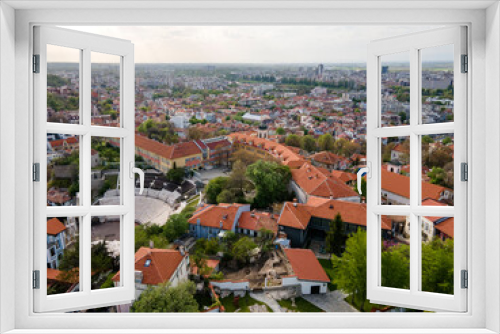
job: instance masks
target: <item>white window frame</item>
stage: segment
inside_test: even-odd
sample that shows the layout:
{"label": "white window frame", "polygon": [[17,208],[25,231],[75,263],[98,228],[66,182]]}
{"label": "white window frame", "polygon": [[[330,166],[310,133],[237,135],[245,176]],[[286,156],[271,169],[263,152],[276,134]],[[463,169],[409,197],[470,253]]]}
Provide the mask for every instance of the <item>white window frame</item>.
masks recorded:
{"label": "white window frame", "polygon": [[[34,113],[34,142],[33,146],[34,162],[39,164],[39,181],[33,184],[34,220],[34,270],[39,270],[39,289],[34,289],[34,312],[69,311],[108,305],[125,304],[134,299],[135,287],[133,277],[135,204],[134,199],[134,181],[130,172],[131,165],[134,161],[135,133],[134,113],[135,109],[135,90],[134,45],[129,41],[66,29],[44,26],[34,26],[34,54],[39,55],[39,73],[33,73],[34,95],[33,103]],[[43,253],[47,246],[47,218],[72,216],[80,219],[79,233],[80,249],[79,291],[65,294],[47,295],[47,282],[46,257]],[[80,120],[79,124],[52,123],[47,121],[47,76],[48,72],[47,45],[55,45],[79,50],[79,74]],[[47,150],[46,146],[48,133],[75,135],[79,136],[79,163],[80,205],[70,206],[47,206]],[[116,216],[120,216],[120,283],[118,287],[101,290],[91,290],[91,217],[96,216]],[[91,52],[96,52],[117,56],[120,60],[119,70],[120,76],[120,127],[108,127],[91,125]],[[91,172],[91,137],[114,138],[120,139],[120,205],[91,206],[90,182]]]}
{"label": "white window frame", "polygon": [[[0,157],[1,233],[0,320],[2,331],[16,329],[15,333],[34,333],[38,329],[45,329],[49,332],[74,333],[68,328],[93,329],[92,333],[109,333],[114,332],[143,333],[147,328],[165,329],[157,332],[176,332],[175,328],[190,328],[192,333],[213,333],[234,332],[234,328],[260,328],[259,333],[292,333],[318,332],[385,333],[391,332],[404,333],[448,333],[452,332],[491,333],[500,331],[499,270],[499,225],[500,176],[493,172],[485,183],[485,162],[498,166],[500,158],[499,150],[485,150],[486,139],[494,148],[500,145],[499,116],[497,111],[500,107],[499,89],[500,13],[497,4],[478,2],[410,2],[391,4],[381,1],[371,1],[368,7],[364,2],[342,2],[246,3],[234,2],[221,9],[220,3],[206,2],[195,8],[190,4],[147,2],[140,4],[132,2],[69,3],[25,2],[0,3],[1,82]],[[284,314],[243,316],[236,314],[209,315],[205,314],[190,315],[100,314],[32,314],[31,263],[26,245],[32,244],[29,222],[32,218],[31,203],[26,201],[26,193],[31,192],[31,152],[29,135],[32,131],[30,102],[26,97],[31,95],[30,80],[31,28],[33,24],[71,25],[76,23],[80,24],[187,25],[270,25],[415,24],[466,24],[469,28],[471,64],[473,75],[468,79],[471,88],[469,97],[469,130],[473,131],[469,145],[472,156],[470,160],[471,199],[469,217],[474,223],[474,230],[468,228],[471,241],[468,247],[470,276],[468,295],[469,310],[465,313],[405,314]],[[487,252],[492,259],[486,267],[484,258]],[[59,6],[68,7],[60,10],[40,10]],[[15,127],[11,126],[13,109],[16,115]],[[119,9],[119,5],[142,9]],[[15,198],[8,198],[16,187]],[[27,9],[15,11],[11,6]],[[12,148],[12,136],[17,140]],[[3,162],[15,160],[15,165]],[[15,88],[11,85],[15,77]],[[14,207],[14,211],[4,209]]]}
{"label": "white window frame", "polygon": [[[472,72],[461,73],[461,55],[467,55],[466,27],[458,25],[372,41],[368,48],[367,73],[367,160],[370,167],[367,182],[367,266],[367,297],[373,303],[399,306],[429,310],[441,310],[463,312],[467,309],[466,300],[468,290],[461,288],[461,270],[467,270],[467,240],[466,236],[467,218],[467,182],[461,180],[461,163],[467,163],[467,78]],[[444,45],[453,45],[454,105],[454,122],[422,124],[421,119],[421,56],[421,50]],[[436,216],[455,217],[454,232],[454,293],[450,295],[421,291],[422,270],[421,233],[429,227],[420,220],[426,216]],[[422,206],[421,189],[422,180],[421,173],[422,168],[421,135],[454,133],[454,206]],[[381,286],[381,220],[382,215],[397,215],[410,217],[410,289],[399,289]],[[391,127],[381,125],[382,105],[380,97],[382,83],[381,72],[383,56],[408,52],[410,83],[410,124]],[[382,163],[381,140],[387,137],[408,137],[410,141],[410,205],[381,205],[381,175]]]}

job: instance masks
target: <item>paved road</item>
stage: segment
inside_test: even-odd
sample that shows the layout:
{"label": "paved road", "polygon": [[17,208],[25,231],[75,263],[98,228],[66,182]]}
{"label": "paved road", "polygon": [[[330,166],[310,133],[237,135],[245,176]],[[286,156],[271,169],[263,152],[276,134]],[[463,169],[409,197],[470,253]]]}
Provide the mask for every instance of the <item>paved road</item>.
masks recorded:
{"label": "paved road", "polygon": [[344,300],[346,296],[345,294],[338,290],[330,291],[325,294],[307,295],[303,295],[303,298],[320,308],[327,312],[359,312]]}
{"label": "paved road", "polygon": [[262,302],[263,302],[269,306],[273,311],[274,312],[282,312],[281,308],[277,301],[276,300],[272,298],[267,296],[264,292],[258,292],[256,293],[249,293],[250,297]]}

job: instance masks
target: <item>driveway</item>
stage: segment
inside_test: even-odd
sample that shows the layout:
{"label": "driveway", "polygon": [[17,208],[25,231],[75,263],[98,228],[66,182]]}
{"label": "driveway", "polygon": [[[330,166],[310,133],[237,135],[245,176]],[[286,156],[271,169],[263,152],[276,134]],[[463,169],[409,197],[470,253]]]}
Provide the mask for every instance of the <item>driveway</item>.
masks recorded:
{"label": "driveway", "polygon": [[261,302],[263,302],[269,306],[273,311],[274,312],[282,312],[281,308],[277,301],[276,300],[272,298],[267,296],[264,292],[258,292],[256,293],[249,293],[250,297]]}
{"label": "driveway", "polygon": [[345,294],[338,290],[334,291],[330,291],[325,294],[305,295],[301,296],[306,300],[327,312],[359,312],[344,300],[346,296]]}

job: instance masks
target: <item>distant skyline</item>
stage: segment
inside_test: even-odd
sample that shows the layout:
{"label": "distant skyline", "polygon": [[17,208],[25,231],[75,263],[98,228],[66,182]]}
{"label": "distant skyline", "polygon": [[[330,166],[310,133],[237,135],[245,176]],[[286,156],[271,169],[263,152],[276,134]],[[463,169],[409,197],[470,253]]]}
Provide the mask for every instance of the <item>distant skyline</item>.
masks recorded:
{"label": "distant skyline", "polygon": [[[107,36],[129,40],[135,45],[135,63],[224,63],[275,64],[290,63],[365,63],[368,43],[374,40],[436,28],[431,26],[162,26],[72,26],[67,28]],[[426,53],[428,59],[441,62],[451,61],[450,52],[443,52],[444,47]],[[75,59],[69,53],[57,51],[49,52],[49,60],[55,62],[69,62]],[[94,55],[91,60],[97,62],[108,62],[111,57],[104,55]],[[396,62],[405,60],[403,56],[393,55],[389,61]]]}

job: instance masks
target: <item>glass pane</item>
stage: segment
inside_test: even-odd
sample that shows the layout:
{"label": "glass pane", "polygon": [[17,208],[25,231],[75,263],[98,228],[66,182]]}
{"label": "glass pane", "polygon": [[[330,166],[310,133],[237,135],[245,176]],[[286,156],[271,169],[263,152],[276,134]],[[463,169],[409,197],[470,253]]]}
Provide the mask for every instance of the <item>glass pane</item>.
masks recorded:
{"label": "glass pane", "polygon": [[409,289],[410,285],[410,220],[409,216],[403,216],[381,215],[381,235],[382,239],[381,260],[381,286],[403,289]]}
{"label": "glass pane", "polygon": [[111,288],[115,286],[120,286],[120,278],[118,273],[120,269],[120,244],[121,216],[93,216],[91,222],[92,243],[91,250],[91,262],[92,272],[91,285],[93,290]]}
{"label": "glass pane", "polygon": [[80,245],[79,240],[79,227],[80,217],[55,217],[53,218],[47,218],[47,295],[74,292],[79,292]]}
{"label": "glass pane", "polygon": [[119,56],[100,53],[95,52],[91,52],[91,83],[92,81],[91,102],[92,113],[91,122],[92,125],[108,126],[120,126],[120,67],[121,57]]}
{"label": "glass pane", "polygon": [[120,186],[121,179],[120,166],[120,139],[107,137],[92,137],[91,142],[91,166],[92,170],[91,179],[92,205],[121,205]]}
{"label": "glass pane", "polygon": [[428,200],[436,201],[448,205],[454,205],[454,133],[421,136],[422,150],[422,205],[430,205]]}
{"label": "glass pane", "polygon": [[407,135],[403,137],[391,137],[381,138],[381,151],[382,155],[381,176],[381,204],[390,205],[410,205],[410,180],[409,176],[410,168],[410,139]]}
{"label": "glass pane", "polygon": [[[421,255],[422,261],[421,265],[422,273],[422,291],[449,294],[454,294],[454,244],[453,240],[454,228],[454,217],[433,217],[425,216],[420,218],[422,231],[421,232],[422,236]],[[433,204],[429,203],[426,205],[442,205],[432,201]]]}
{"label": "glass pane", "polygon": [[80,136],[49,133],[47,136],[47,206],[70,206],[81,205],[79,195],[80,181],[79,168],[80,154],[79,145],[81,141]]}
{"label": "glass pane", "polygon": [[79,90],[80,86],[79,75],[81,50],[53,45],[47,45],[47,122],[79,124],[80,120]]}
{"label": "glass pane", "polygon": [[422,83],[422,124],[449,122],[453,122],[454,84],[453,69],[454,45],[445,45],[441,46],[423,49],[420,52],[421,59]]}
{"label": "glass pane", "polygon": [[409,66],[410,55],[409,51],[390,55],[380,56],[381,68],[381,127],[394,126],[409,124],[410,114],[410,64]]}

